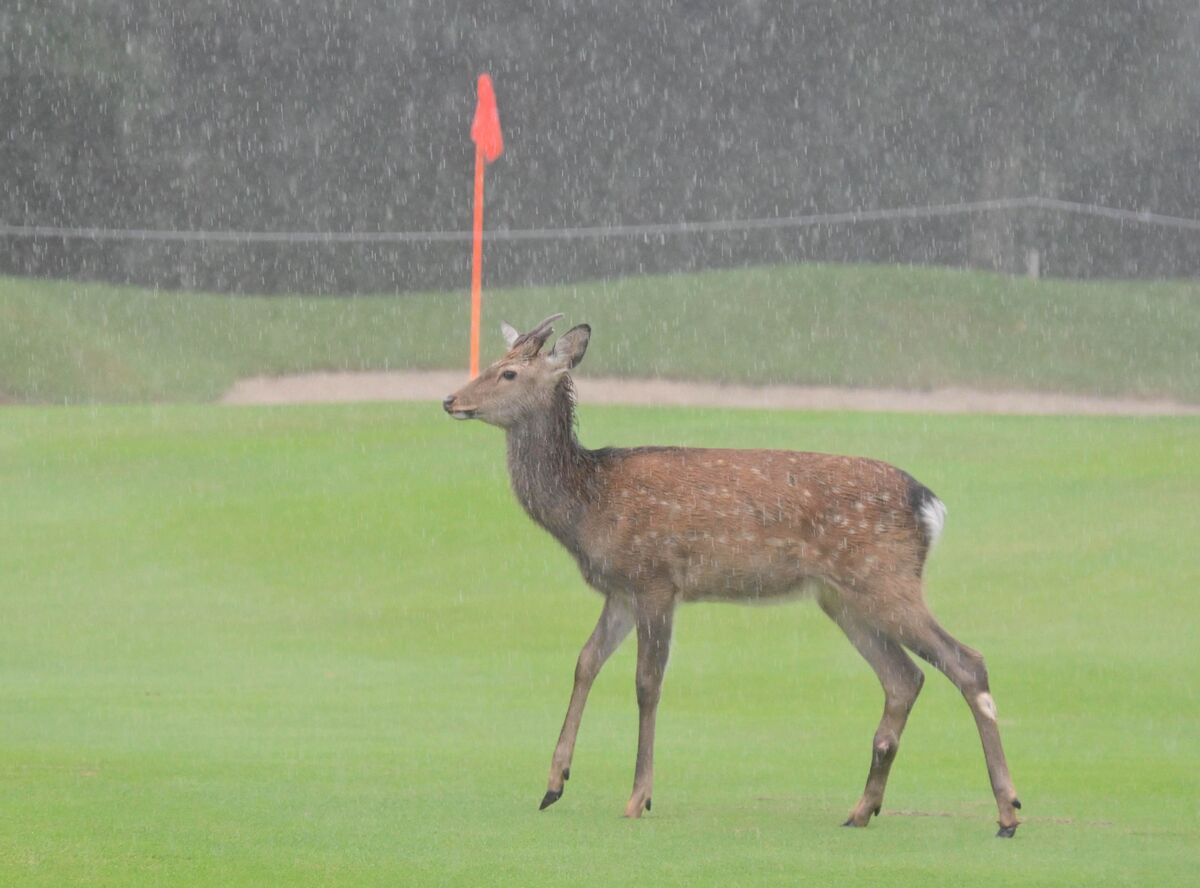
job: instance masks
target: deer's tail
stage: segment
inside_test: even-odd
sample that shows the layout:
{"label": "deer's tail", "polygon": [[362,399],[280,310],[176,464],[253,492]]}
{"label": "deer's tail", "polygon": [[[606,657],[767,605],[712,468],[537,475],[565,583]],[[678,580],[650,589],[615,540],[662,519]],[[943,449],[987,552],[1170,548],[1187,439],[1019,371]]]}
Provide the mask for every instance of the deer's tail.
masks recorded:
{"label": "deer's tail", "polygon": [[944,503],[926,486],[909,476],[908,481],[908,504],[915,518],[922,537],[922,561],[941,536],[945,524],[947,509]]}

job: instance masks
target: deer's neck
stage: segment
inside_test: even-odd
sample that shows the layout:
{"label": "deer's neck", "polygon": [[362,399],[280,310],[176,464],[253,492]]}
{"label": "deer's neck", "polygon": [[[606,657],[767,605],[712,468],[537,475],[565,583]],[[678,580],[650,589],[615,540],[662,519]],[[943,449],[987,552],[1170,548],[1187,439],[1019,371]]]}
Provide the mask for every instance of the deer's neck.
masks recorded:
{"label": "deer's neck", "polygon": [[528,514],[569,548],[574,550],[579,525],[588,505],[596,467],[590,453],[578,443],[574,430],[574,400],[570,379],[564,376],[555,391],[551,410],[539,412],[507,430],[508,464],[513,490]]}

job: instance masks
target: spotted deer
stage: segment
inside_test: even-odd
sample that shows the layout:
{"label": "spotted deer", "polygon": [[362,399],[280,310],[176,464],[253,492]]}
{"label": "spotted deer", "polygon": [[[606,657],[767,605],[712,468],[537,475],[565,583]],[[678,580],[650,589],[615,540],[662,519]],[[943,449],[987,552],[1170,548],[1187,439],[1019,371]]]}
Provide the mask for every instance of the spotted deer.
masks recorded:
{"label": "spotted deer", "polygon": [[562,797],[588,692],[604,663],[633,628],[637,638],[636,693],[639,710],[639,733],[633,789],[624,814],[634,818],[651,809],[656,711],[669,652],[675,608],[681,603],[701,601],[756,602],[800,596],[813,597],[875,671],[885,695],[883,715],[874,736],[866,787],[844,825],[864,828],[880,808],[899,740],[925,677],[904,648],[941,670],[963,694],[978,728],[999,816],[999,836],[1012,837],[1018,825],[1018,800],[1002,748],[996,712],[982,655],[946,633],[927,608],[922,593],[922,565],[944,526],[946,507],[930,490],[902,470],[877,460],[806,452],[653,447],[587,449],[576,440],[571,370],[582,361],[591,335],[588,324],[573,327],[543,354],[556,314],[524,334],[503,323],[508,353],[443,401],[444,410],[456,419],[479,419],[506,430],[507,462],[514,494],[531,517],[570,551],[587,582],[605,598],[598,623],[579,654],[567,713],[552,758],[542,810]]}

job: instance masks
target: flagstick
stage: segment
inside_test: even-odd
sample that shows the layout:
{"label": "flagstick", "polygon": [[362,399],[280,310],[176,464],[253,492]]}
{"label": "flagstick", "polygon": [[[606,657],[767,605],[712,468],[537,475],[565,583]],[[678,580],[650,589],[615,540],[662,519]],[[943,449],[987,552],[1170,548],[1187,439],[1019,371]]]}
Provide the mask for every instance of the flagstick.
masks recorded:
{"label": "flagstick", "polygon": [[485,166],[498,158],[503,151],[503,140],[493,86],[489,74],[483,73],[478,78],[476,110],[471,128],[471,137],[476,146],[475,161],[475,180],[470,344],[470,375],[472,379],[479,376],[479,350],[481,319],[481,286],[482,242]]}
{"label": "flagstick", "polygon": [[479,352],[481,317],[481,281],[484,180],[484,170],[485,164],[482,147],[477,144],[475,154],[474,230],[471,303],[470,356],[470,375],[472,379],[479,375]]}

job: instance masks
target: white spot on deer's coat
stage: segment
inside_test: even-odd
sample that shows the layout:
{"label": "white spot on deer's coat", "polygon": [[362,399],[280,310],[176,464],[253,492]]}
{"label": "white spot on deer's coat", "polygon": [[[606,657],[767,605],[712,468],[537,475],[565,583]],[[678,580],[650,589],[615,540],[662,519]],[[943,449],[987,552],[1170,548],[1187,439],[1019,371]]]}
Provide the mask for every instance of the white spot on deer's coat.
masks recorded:
{"label": "white spot on deer's coat", "polygon": [[997,710],[993,699],[989,692],[981,692],[976,699],[977,704],[982,713],[990,720],[996,721],[997,717]]}

